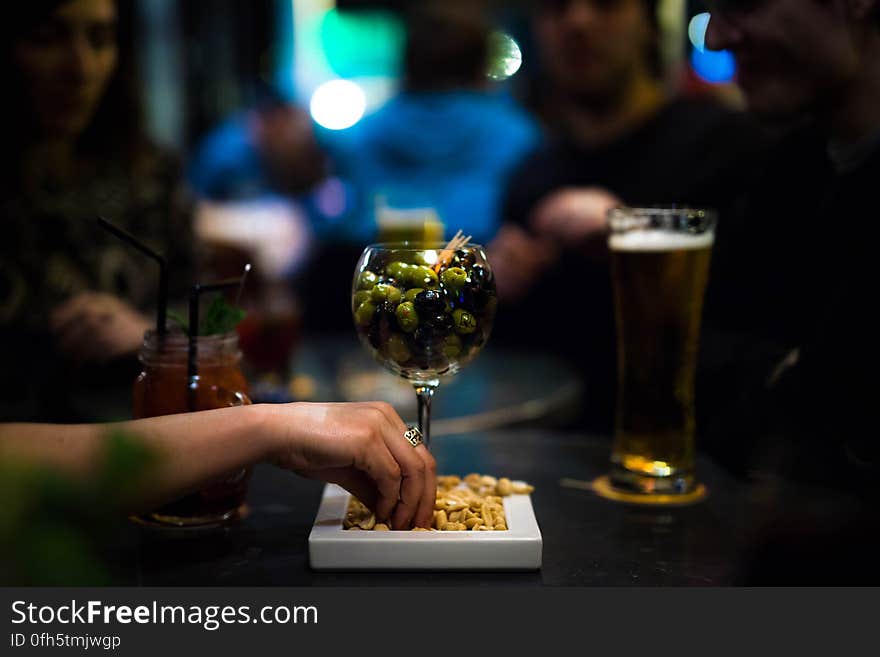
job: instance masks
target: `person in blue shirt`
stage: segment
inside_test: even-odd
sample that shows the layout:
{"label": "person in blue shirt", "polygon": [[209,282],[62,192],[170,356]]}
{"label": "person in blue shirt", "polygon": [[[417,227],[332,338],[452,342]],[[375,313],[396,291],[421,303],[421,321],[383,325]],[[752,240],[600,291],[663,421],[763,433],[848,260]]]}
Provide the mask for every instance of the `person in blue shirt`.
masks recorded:
{"label": "person in blue shirt", "polygon": [[407,16],[407,38],[404,57],[404,77],[401,92],[354,127],[340,132],[321,132],[318,139],[325,145],[335,171],[351,188],[354,207],[343,229],[345,239],[366,244],[377,236],[375,210],[377,203],[397,207],[434,208],[449,236],[459,229],[481,243],[492,238],[500,224],[500,197],[507,175],[515,164],[538,144],[541,135],[537,122],[501,90],[490,88],[487,73],[490,29],[483,16],[459,3],[422,3]]}
{"label": "person in blue shirt", "polygon": [[199,197],[217,202],[246,201],[270,197],[303,198],[325,175],[324,159],[316,141],[310,118],[304,109],[286,100],[273,90],[261,88],[258,92],[259,98],[253,107],[234,114],[206,135],[195,149],[188,164],[188,181]]}

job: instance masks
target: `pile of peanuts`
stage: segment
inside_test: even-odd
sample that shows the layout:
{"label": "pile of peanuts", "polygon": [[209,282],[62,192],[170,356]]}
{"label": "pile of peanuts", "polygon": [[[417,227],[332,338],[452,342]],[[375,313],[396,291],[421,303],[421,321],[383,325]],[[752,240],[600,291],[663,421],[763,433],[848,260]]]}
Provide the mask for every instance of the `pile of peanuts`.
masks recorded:
{"label": "pile of peanuts", "polygon": [[[534,490],[534,486],[512,481],[506,477],[496,478],[492,476],[473,473],[463,478],[454,475],[438,476],[437,495],[435,502],[433,520],[431,530],[417,526],[413,531],[502,531],[508,529],[502,499],[513,494],[529,494]],[[387,531],[391,528],[387,524],[377,522],[374,513],[361,502],[352,496],[343,524],[345,530],[357,530]]]}

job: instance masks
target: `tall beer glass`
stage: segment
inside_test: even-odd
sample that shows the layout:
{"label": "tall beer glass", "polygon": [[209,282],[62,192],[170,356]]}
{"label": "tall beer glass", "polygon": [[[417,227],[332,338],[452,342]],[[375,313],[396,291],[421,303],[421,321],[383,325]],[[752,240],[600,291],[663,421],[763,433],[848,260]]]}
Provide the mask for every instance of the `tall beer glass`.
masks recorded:
{"label": "tall beer glass", "polygon": [[653,495],[683,495],[695,490],[695,431],[694,384],[703,300],[708,275],[716,218],[712,211],[692,209],[619,208],[609,212],[611,264],[615,310],[618,364],[618,391],[615,433],[612,451],[610,480],[614,488],[631,493]]}

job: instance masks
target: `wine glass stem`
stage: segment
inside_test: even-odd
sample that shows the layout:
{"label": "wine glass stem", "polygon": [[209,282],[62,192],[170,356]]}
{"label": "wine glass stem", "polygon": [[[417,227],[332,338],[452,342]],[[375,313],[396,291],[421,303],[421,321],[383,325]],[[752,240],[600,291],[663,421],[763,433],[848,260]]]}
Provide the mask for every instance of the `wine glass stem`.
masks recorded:
{"label": "wine glass stem", "polygon": [[418,417],[419,429],[422,434],[423,440],[426,446],[430,447],[430,430],[431,404],[437,385],[435,384],[415,384],[415,389],[418,401]]}

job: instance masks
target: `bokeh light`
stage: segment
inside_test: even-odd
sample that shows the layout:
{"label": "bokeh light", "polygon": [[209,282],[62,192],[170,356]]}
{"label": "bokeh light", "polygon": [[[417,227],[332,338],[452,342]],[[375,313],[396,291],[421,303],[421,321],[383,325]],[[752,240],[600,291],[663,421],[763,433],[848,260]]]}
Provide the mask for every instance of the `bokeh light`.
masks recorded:
{"label": "bokeh light", "polygon": [[736,72],[736,64],[733,54],[728,51],[697,50],[693,49],[690,56],[690,62],[693,69],[698,76],[707,82],[717,84],[727,83],[732,81]]}
{"label": "bokeh light", "polygon": [[389,12],[368,10],[354,11],[340,11],[333,8],[320,18],[320,45],[330,67],[340,78],[351,79],[360,77],[397,76],[401,73],[403,44],[405,35],[401,20]]}
{"label": "bokeh light", "polygon": [[706,48],[705,42],[707,30],[711,19],[710,13],[702,12],[693,16],[688,25],[688,37],[692,46],[690,57],[691,66],[696,74],[704,81],[715,84],[724,84],[732,81],[736,72],[736,64],[733,54],[729,51],[714,51]]}
{"label": "bokeh light", "polygon": [[509,35],[503,32],[497,31],[491,34],[489,43],[490,57],[489,69],[487,75],[491,78],[497,80],[503,80],[511,77],[519,70],[522,64],[522,52],[517,42]]}
{"label": "bokeh light", "polygon": [[364,115],[366,108],[366,97],[364,91],[356,84],[350,81],[338,79],[326,82],[317,88],[311,98],[310,107],[311,116],[318,125],[331,130],[343,130],[356,124]]}
{"label": "bokeh light", "polygon": [[705,48],[705,37],[710,19],[710,15],[707,11],[696,15],[691,18],[688,27],[688,36],[691,43],[696,50],[703,52]]}

